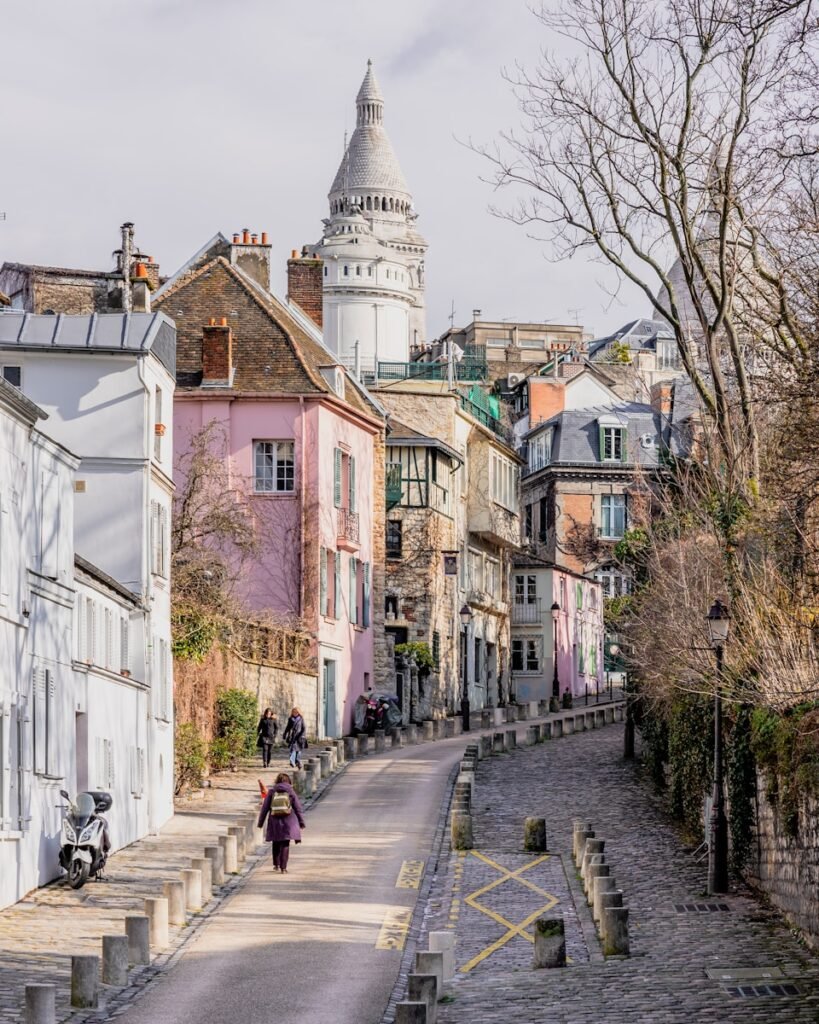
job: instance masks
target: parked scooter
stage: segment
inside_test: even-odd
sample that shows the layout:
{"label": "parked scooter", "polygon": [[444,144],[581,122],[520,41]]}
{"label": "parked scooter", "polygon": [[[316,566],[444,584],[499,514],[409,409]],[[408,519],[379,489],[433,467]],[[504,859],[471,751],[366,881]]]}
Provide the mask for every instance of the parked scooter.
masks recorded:
{"label": "parked scooter", "polygon": [[73,802],[65,790],[61,790],[60,794],[69,804],[64,809],[61,831],[59,863],[67,873],[69,885],[74,889],[80,889],[90,877],[100,876],[105,865],[110,845],[107,822],[102,815],[113,805],[110,793],[99,791],[79,792]]}

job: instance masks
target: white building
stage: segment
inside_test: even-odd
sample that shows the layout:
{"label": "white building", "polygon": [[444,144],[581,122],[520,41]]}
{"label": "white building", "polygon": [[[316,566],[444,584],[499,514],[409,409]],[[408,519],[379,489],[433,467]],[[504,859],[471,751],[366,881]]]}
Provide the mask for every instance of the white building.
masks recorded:
{"label": "white building", "polygon": [[357,97],[357,123],[329,193],[330,215],[324,222],[323,238],[310,251],[323,259],[323,327],[325,344],[351,368],[358,364],[363,375],[375,372],[378,361],[407,362],[411,345],[426,342],[424,295],[424,256],[428,245],[417,230],[413,200],[384,127],[384,101],[370,62]]}
{"label": "white building", "polygon": [[[125,593],[133,595],[132,617],[144,617],[144,625],[129,637],[129,665],[112,665],[119,691],[130,693],[125,702],[112,697],[104,716],[139,715],[130,745],[146,751],[144,820],[123,826],[124,841],[159,827],[173,813],[173,746],[169,563],[172,487],[172,421],[175,378],[175,327],[162,313],[49,316],[0,311],[0,366],[20,383],[21,392],[47,412],[49,434],[81,458],[74,486],[74,550],[94,568],[95,581],[84,577],[81,590],[105,588],[100,576],[122,590],[116,595],[109,585],[106,600],[124,607]],[[88,735],[96,758],[96,737],[114,742],[114,723]],[[115,742],[118,778],[123,779],[128,752]],[[95,641],[100,643],[100,624],[106,620],[101,591]],[[85,776],[92,782],[101,777],[96,764]],[[110,670],[97,654],[89,659],[99,668]],[[122,668],[130,670],[132,683],[123,683]],[[139,699],[129,692],[139,682]],[[89,676],[88,697],[96,692]],[[75,646],[77,662],[86,660]]]}

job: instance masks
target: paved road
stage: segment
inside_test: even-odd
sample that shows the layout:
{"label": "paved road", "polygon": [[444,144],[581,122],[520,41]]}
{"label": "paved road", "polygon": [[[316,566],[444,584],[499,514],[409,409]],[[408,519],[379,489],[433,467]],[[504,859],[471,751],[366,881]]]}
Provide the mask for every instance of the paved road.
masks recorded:
{"label": "paved road", "polygon": [[260,866],[192,943],[176,967],[119,1018],[126,1024],[177,1024],[181,1019],[215,1024],[273,1020],[280,1024],[376,1024],[380,1021],[399,971],[401,950],[375,947],[391,943],[383,925],[392,919],[398,937],[418,894],[415,889],[395,887],[405,861],[425,860],[429,854],[448,777],[466,742],[464,737],[400,750],[353,763],[309,815],[303,844],[292,847],[288,875],[274,874],[271,861]]}

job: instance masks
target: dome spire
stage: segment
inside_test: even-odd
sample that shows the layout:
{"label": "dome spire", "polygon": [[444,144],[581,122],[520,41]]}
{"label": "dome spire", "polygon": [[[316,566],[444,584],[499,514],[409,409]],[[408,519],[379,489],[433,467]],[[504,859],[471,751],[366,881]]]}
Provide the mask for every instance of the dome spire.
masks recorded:
{"label": "dome spire", "polygon": [[357,126],[383,126],[383,112],[384,102],[380,87],[375,76],[372,65],[372,60],[368,59],[367,64],[367,70],[356,98],[357,110]]}

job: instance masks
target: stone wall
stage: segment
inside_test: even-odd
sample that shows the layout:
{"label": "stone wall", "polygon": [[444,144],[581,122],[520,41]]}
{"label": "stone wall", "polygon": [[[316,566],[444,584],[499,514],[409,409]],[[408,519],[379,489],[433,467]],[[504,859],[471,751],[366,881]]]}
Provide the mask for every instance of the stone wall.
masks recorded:
{"label": "stone wall", "polygon": [[819,827],[819,799],[807,797],[800,800],[797,835],[789,835],[776,805],[768,799],[765,778],[760,774],[757,780],[757,831],[754,862],[748,874],[749,880],[764,892],[794,927],[801,931],[812,948],[819,949]]}

